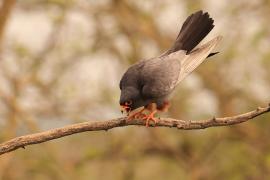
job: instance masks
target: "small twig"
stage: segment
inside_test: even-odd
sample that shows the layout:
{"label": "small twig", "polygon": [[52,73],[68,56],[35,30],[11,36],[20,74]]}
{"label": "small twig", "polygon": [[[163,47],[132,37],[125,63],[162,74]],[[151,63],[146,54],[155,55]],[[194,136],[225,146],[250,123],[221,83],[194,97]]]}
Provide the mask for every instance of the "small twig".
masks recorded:
{"label": "small twig", "polygon": [[[145,126],[145,121],[140,119],[136,120],[128,121],[126,117],[115,119],[112,120],[89,122],[75,124],[38,133],[22,136],[15,138],[1,144],[0,145],[0,155],[8,152],[13,151],[19,148],[24,148],[29,145],[37,144],[55,139],[74,134],[89,131],[93,131],[108,130],[117,127],[121,127],[125,126],[134,125]],[[237,124],[245,122],[270,111],[270,104],[266,107],[260,107],[253,111],[247,113],[229,117],[217,118],[213,118],[206,120],[180,120],[168,118],[160,118],[156,124],[150,124],[151,127],[174,127],[185,130],[202,129],[218,126],[225,126]]]}

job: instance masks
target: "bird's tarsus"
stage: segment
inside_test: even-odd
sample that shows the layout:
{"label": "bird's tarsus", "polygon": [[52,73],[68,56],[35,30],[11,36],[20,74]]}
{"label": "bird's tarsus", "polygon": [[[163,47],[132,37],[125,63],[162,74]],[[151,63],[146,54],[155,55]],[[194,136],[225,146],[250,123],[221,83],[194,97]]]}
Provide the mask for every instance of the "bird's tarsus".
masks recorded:
{"label": "bird's tarsus", "polygon": [[142,112],[146,109],[144,108],[139,111],[134,113],[135,114],[128,115],[128,118],[126,119],[131,120],[141,118],[145,116],[146,115]]}
{"label": "bird's tarsus", "polygon": [[149,115],[144,115],[146,116],[141,119],[146,120],[146,127],[149,127],[149,123],[151,120],[155,122],[154,123],[155,125],[158,121],[157,118],[154,117],[154,115],[155,115],[157,111],[156,110],[152,111]]}

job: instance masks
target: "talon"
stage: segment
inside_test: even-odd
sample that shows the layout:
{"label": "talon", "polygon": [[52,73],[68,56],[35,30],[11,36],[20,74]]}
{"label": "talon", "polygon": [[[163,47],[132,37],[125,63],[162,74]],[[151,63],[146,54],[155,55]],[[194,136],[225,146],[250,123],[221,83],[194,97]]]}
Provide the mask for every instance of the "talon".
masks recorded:
{"label": "talon", "polygon": [[143,111],[146,109],[144,108],[140,110],[141,111],[135,112],[135,113],[128,116],[128,120],[138,119],[139,118],[143,116],[145,116],[145,114],[143,114]]}
{"label": "talon", "polygon": [[146,116],[141,119],[146,120],[146,127],[149,127],[149,123],[151,120],[155,122],[153,123],[156,124],[158,120],[153,116],[155,115],[157,111],[155,109],[154,111],[149,114],[150,115],[144,115]]}

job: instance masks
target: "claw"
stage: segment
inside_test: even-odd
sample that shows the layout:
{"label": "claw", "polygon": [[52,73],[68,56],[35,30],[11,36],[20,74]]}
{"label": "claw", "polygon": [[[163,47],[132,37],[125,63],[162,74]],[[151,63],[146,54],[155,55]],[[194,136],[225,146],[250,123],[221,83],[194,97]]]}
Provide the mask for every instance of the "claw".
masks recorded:
{"label": "claw", "polygon": [[155,110],[153,111],[148,115],[144,115],[146,116],[141,119],[146,120],[146,127],[149,127],[149,123],[151,120],[155,122],[153,123],[156,124],[158,120],[153,116],[155,115],[157,111]]}
{"label": "claw", "polygon": [[144,107],[143,109],[142,109],[139,111],[135,113],[128,116],[128,120],[131,120],[140,118],[146,115],[142,113],[145,109]]}

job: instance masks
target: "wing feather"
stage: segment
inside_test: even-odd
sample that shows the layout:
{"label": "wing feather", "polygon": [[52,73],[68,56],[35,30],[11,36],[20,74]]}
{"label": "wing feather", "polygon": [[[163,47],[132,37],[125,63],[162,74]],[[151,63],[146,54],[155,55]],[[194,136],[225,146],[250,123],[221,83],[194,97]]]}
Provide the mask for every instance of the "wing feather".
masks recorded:
{"label": "wing feather", "polygon": [[182,59],[181,60],[181,69],[177,83],[181,82],[185,77],[186,77],[200,65],[207,57],[213,50],[218,44],[221,41],[222,37],[223,36],[218,36],[208,42],[200,46],[194,50],[184,58]]}
{"label": "wing feather", "polygon": [[180,81],[181,81],[201,64],[221,40],[221,36],[218,36],[204,45],[200,46],[188,54],[183,50],[178,51],[170,54],[166,56],[155,58],[145,61],[140,73],[140,81],[142,84],[142,96],[149,98],[155,98],[164,96],[170,94]]}

